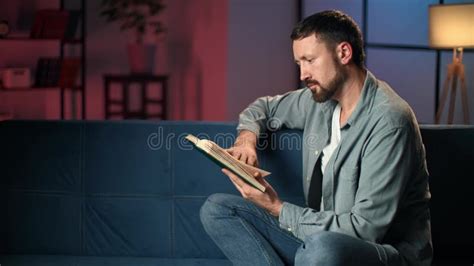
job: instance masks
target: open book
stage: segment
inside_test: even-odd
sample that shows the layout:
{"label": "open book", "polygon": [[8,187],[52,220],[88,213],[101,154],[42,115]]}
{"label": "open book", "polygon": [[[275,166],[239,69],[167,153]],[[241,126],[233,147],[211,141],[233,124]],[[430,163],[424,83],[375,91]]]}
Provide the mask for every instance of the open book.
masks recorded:
{"label": "open book", "polygon": [[222,148],[214,142],[209,140],[204,139],[200,139],[190,134],[186,136],[186,139],[196,146],[199,151],[200,151],[209,158],[221,166],[231,171],[242,179],[249,184],[253,186],[259,190],[265,193],[265,187],[256,180],[253,175],[255,172],[259,172],[263,178],[271,173],[244,163],[240,161],[235,158]]}

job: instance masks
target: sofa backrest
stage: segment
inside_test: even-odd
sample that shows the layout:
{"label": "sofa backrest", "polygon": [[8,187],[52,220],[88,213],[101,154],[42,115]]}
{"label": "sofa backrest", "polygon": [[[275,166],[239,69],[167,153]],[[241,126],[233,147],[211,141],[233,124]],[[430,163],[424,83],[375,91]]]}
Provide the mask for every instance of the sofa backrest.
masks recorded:
{"label": "sofa backrest", "polygon": [[447,261],[451,264],[455,262],[470,263],[474,261],[473,251],[474,247],[471,236],[474,235],[474,227],[471,219],[472,201],[470,197],[474,187],[474,126],[423,126],[421,131],[427,154],[427,162],[430,175],[430,189],[432,197],[430,202],[432,237],[434,249],[434,261]]}
{"label": "sofa backrest", "polygon": [[[1,192],[0,247],[0,254],[53,254],[107,256],[137,256],[179,258],[223,258],[222,254],[205,233],[199,219],[199,209],[208,195],[218,192],[238,194],[231,183],[212,162],[194,150],[183,138],[189,133],[214,140],[224,146],[230,146],[235,139],[235,123],[149,122],[100,122],[10,121],[0,123],[0,188]],[[301,159],[300,148],[260,151],[260,166],[273,172],[270,181],[280,191],[280,195],[287,200],[301,204],[303,200],[301,193]]]}

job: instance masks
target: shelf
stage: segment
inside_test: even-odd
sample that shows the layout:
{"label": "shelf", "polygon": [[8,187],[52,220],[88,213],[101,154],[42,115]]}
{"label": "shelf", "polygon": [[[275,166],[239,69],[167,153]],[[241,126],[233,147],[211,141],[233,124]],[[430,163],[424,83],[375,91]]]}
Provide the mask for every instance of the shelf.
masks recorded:
{"label": "shelf", "polygon": [[21,37],[9,37],[5,38],[0,38],[0,41],[28,41],[26,42],[37,41],[39,42],[44,41],[49,41],[49,42],[53,41],[58,42],[62,42],[66,44],[82,44],[83,40],[79,38],[75,39],[67,39],[47,38],[39,38]]}
{"label": "shelf", "polygon": [[0,91],[3,92],[14,92],[23,91],[27,92],[36,91],[55,90],[61,89],[79,91],[82,89],[82,86],[76,86],[72,88],[50,87],[26,87],[10,88],[6,88],[0,87]]}
{"label": "shelf", "polygon": [[13,115],[8,113],[0,113],[0,121],[12,120],[13,119]]}

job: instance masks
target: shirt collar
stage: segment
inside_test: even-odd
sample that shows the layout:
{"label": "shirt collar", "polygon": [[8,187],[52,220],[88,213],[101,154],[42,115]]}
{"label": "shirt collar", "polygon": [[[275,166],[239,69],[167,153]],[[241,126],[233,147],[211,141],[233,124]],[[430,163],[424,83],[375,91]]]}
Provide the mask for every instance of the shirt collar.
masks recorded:
{"label": "shirt collar", "polygon": [[366,113],[370,113],[372,105],[373,95],[375,94],[377,81],[375,77],[371,72],[367,70],[366,76],[363,87],[362,91],[355,109],[347,121],[347,125],[351,126],[356,124],[357,121]]}
{"label": "shirt collar", "polygon": [[[356,123],[364,113],[369,113],[371,109],[372,105],[373,96],[376,91],[377,81],[374,75],[370,71],[366,70],[366,76],[360,96],[356,107],[344,126],[352,126],[356,124]],[[329,100],[320,104],[320,108],[323,113],[326,120],[325,122],[328,123],[328,127],[330,125],[332,116],[335,109],[338,103],[336,100],[330,99]]]}
{"label": "shirt collar", "polygon": [[321,109],[325,114],[326,115],[330,115],[332,117],[333,112],[338,103],[338,102],[332,99],[330,99],[322,103],[321,104]]}

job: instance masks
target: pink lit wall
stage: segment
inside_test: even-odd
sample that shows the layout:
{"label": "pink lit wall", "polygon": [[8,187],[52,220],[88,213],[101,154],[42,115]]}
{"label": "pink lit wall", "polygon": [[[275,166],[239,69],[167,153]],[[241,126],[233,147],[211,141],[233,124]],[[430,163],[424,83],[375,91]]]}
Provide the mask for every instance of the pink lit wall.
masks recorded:
{"label": "pink lit wall", "polygon": [[258,97],[283,93],[297,88],[297,74],[292,52],[292,42],[290,38],[291,31],[297,20],[297,1],[279,0],[229,0],[229,33],[228,54],[229,58],[227,64],[228,71],[227,88],[227,116],[228,120],[237,120],[240,112]]}
{"label": "pink lit wall", "polygon": [[[165,23],[168,32],[158,38],[150,34],[146,35],[146,42],[153,42],[157,44],[157,49],[155,73],[169,75],[170,90],[169,101],[170,119],[185,120],[225,120],[226,74],[227,5],[227,1],[217,0],[203,0],[199,1],[185,0],[167,0],[166,9],[161,18]],[[107,73],[129,73],[126,52],[126,45],[134,37],[129,33],[120,32],[117,24],[106,24],[103,19],[99,17],[99,1],[88,1],[88,42],[87,46],[88,66],[88,119],[103,119],[103,109],[102,74]]]}
{"label": "pink lit wall", "polygon": [[167,73],[172,73],[171,83],[173,100],[171,110],[174,119],[207,120],[226,120],[226,100],[227,46],[227,28],[228,6],[227,1],[217,0],[194,1],[190,0],[168,0],[166,16],[167,26],[169,28],[166,40],[166,52],[158,53],[166,56]]}

